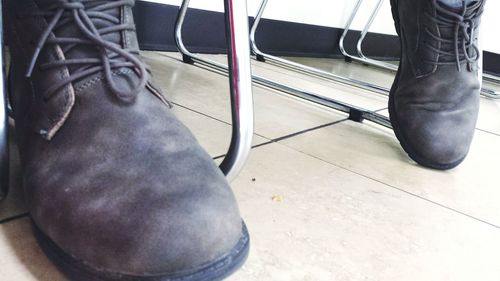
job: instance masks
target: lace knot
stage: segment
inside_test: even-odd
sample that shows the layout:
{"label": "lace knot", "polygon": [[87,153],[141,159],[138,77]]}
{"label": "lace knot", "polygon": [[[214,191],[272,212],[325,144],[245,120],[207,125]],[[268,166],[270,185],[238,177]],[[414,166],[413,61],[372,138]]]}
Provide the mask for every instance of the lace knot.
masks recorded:
{"label": "lace knot", "polygon": [[[444,58],[437,61],[424,61],[429,64],[440,65],[455,64],[458,71],[461,71],[461,64],[466,62],[471,70],[472,64],[476,63],[480,57],[480,51],[477,45],[476,30],[476,18],[480,16],[482,12],[483,0],[479,0],[467,6],[465,1],[463,0],[461,9],[455,11],[444,7],[439,4],[437,0],[433,0],[433,4],[437,12],[437,16],[427,15],[437,26],[442,31],[436,34],[427,29],[427,33],[435,40],[440,43],[441,48],[436,48],[429,44],[426,45],[428,49],[437,53],[439,58]],[[454,58],[450,62],[450,58]]]}
{"label": "lace knot", "polygon": [[[31,77],[41,51],[48,44],[66,44],[68,51],[78,45],[83,45],[98,49],[100,55],[96,57],[68,59],[41,64],[40,69],[48,69],[63,66],[77,66],[78,68],[71,73],[70,77],[54,84],[43,95],[44,100],[48,100],[61,88],[70,83],[96,73],[103,71],[106,80],[115,96],[126,101],[134,99],[146,86],[148,79],[148,73],[145,65],[138,57],[138,51],[123,49],[120,45],[102,38],[105,34],[135,29],[134,24],[121,24],[120,19],[105,12],[108,10],[125,6],[134,6],[134,0],[105,1],[101,0],[72,0],[70,1],[59,2],[36,14],[50,18],[48,25],[40,37],[37,44],[26,73],[26,77]],[[138,76],[139,80],[133,89],[120,89],[116,84],[113,78],[113,69],[118,69],[123,67],[132,69]],[[72,38],[59,38],[54,34],[58,28],[62,28],[69,24],[74,24],[83,36]],[[106,21],[108,26],[98,29],[94,23],[93,18]],[[91,3],[90,7],[86,7],[86,3]],[[49,39],[52,33],[54,38]]]}

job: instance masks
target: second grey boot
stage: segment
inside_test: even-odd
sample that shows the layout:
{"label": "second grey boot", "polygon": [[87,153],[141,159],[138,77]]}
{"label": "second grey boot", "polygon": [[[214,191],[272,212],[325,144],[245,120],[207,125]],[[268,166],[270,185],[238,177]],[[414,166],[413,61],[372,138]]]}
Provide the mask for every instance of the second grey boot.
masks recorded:
{"label": "second grey boot", "polygon": [[478,45],[478,35],[481,16],[486,0],[478,0],[458,8],[447,7],[435,0],[391,0],[392,10],[401,44],[401,59],[399,69],[390,93],[389,109],[390,117],[395,133],[404,149],[412,159],[424,166],[442,170],[454,168],[462,162],[468,153],[474,134],[479,108],[480,82],[478,61],[482,58]]}

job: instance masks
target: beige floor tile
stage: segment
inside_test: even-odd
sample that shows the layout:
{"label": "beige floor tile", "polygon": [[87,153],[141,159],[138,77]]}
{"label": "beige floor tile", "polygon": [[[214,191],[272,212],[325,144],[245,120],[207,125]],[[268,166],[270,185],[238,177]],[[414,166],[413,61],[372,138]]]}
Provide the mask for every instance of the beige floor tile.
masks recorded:
{"label": "beige floor tile", "polygon": [[229,280],[235,281],[252,280],[298,280],[302,281],[361,280],[455,280],[500,280],[500,267],[496,266],[500,254],[500,230],[488,225],[394,189],[375,181],[329,164],[319,159],[293,150],[278,144],[274,144],[255,149],[245,170],[233,185],[252,238],[251,254],[245,268]]}
{"label": "beige floor tile", "polygon": [[480,107],[480,112],[477,127],[479,129],[494,133],[500,136],[500,100],[496,100],[483,98],[482,97]]}
{"label": "beige floor tile", "polygon": [[468,214],[496,225],[500,227],[500,210],[498,206],[498,199],[500,195],[498,168],[500,164],[500,149],[498,145],[500,137],[487,132],[477,131],[469,156],[464,163],[454,170],[443,172],[423,168],[412,162],[400,146],[392,131],[369,123],[361,124],[348,121],[340,124],[311,132],[282,142],[283,144],[326,161],[401,189],[424,198]]}
{"label": "beige floor tile", "polygon": [[44,254],[38,246],[34,237],[31,231],[31,225],[28,218],[24,218],[4,224],[0,224],[0,279],[3,281],[62,281],[66,280],[56,269]]}
{"label": "beige floor tile", "polygon": [[[173,101],[186,107],[198,111],[226,122],[231,122],[227,78],[219,74],[194,66],[185,64],[179,61],[179,55],[175,53],[158,53],[146,52],[145,56],[148,63],[152,68],[155,75],[159,81],[159,85],[166,91],[166,95]],[[276,138],[293,133],[346,118],[346,115],[283,95],[277,92],[259,87],[254,87],[255,119],[255,133],[267,138]]]}

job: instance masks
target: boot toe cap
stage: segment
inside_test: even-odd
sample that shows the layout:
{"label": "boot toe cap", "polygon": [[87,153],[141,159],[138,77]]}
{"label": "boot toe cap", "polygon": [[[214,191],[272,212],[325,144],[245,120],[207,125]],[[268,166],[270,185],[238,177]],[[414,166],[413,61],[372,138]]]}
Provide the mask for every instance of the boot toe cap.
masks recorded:
{"label": "boot toe cap", "polygon": [[53,201],[53,205],[62,206],[72,204],[71,211],[61,212],[55,217],[48,215],[52,210],[41,208],[32,212],[35,223],[53,244],[76,263],[97,276],[122,275],[135,277],[152,276],[174,276],[191,273],[220,259],[232,251],[244,236],[241,218],[234,198],[228,187],[208,189],[213,192],[204,192],[194,196],[190,194],[160,194],[153,192],[143,192],[118,198],[114,195],[98,196],[77,202]]}
{"label": "boot toe cap", "polygon": [[443,170],[454,168],[462,162],[468,153],[474,133],[477,113],[475,109],[457,108],[450,110],[430,110],[424,107],[412,105],[398,107],[398,111],[404,112],[404,116],[399,116],[396,125],[401,135],[400,140],[404,148],[411,158],[420,164],[427,167]]}

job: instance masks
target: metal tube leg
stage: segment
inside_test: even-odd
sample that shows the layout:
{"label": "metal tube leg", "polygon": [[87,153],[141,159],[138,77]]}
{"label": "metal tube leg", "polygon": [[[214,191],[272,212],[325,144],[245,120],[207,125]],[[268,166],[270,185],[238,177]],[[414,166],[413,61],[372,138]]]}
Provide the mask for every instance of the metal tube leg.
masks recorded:
{"label": "metal tube leg", "polygon": [[[5,68],[3,42],[3,20],[2,13],[0,13],[0,40],[2,44],[0,51],[0,63],[2,74],[0,77],[0,92],[1,90],[0,99],[0,200],[5,198],[7,194],[9,185],[9,162],[8,139],[8,124],[7,103],[7,99],[5,83]],[[0,11],[2,11],[2,3],[0,0]]]}
{"label": "metal tube leg", "polygon": [[182,26],[183,26],[188,7],[189,7],[190,0],[184,0],[181,5],[179,12],[177,16],[175,28],[175,38],[177,47],[183,56],[183,61],[186,63],[190,63],[192,64],[193,62],[190,56],[188,55],[189,53],[182,40]]}
{"label": "metal tube leg", "polygon": [[369,29],[372,25],[376,17],[379,12],[381,7],[384,2],[384,0],[378,0],[378,2],[374,10],[370,16],[368,21],[365,26],[358,41],[357,45],[357,49],[359,57],[364,58],[366,58],[365,57],[362,51],[362,43],[367,34]]}
{"label": "metal tube leg", "polygon": [[362,48],[362,45],[367,34],[374,21],[380,10],[380,9],[384,3],[384,0],[379,0],[376,6],[364,28],[359,39],[357,43],[357,49],[358,55],[361,61],[368,64],[377,66],[388,70],[397,71],[397,66],[395,65],[376,60],[368,58],[364,55]]}
{"label": "metal tube leg", "polygon": [[229,180],[233,180],[243,168],[251,148],[254,128],[253,109],[252,86],[252,77],[250,57],[250,44],[248,34],[249,27],[248,22],[247,2],[240,0],[224,0],[225,9],[226,31],[226,37],[228,49],[228,59],[232,115],[233,132],[229,150],[220,167]]}
{"label": "metal tube leg", "polygon": [[255,37],[256,31],[259,25],[268,2],[268,0],[263,0],[260,5],[256,16],[253,24],[250,31],[250,40],[252,49],[258,61],[260,61],[264,62],[265,58],[260,54],[263,52],[261,52],[256,44],[256,40]]}
{"label": "metal tube leg", "polygon": [[345,39],[347,35],[351,28],[353,21],[357,14],[362,3],[362,0],[359,0],[356,4],[344,28],[343,34],[340,38],[339,43],[339,47],[347,62],[357,61],[368,64],[373,65],[379,66],[379,67],[391,70],[397,70],[397,67],[390,64],[366,58],[362,52],[362,44],[365,38],[369,28],[372,24],[378,13],[383,3],[383,0],[379,0],[374,11],[372,13],[362,32],[360,37],[357,43],[357,48],[359,57],[352,55],[348,53],[344,46]]}
{"label": "metal tube leg", "polygon": [[220,71],[229,71],[232,117],[232,136],[230,146],[226,155],[220,166],[221,169],[229,181],[233,181],[243,168],[251,148],[254,128],[252,84],[248,30],[248,19],[246,1],[238,0],[224,0],[225,7],[226,27],[226,35],[228,47],[228,55],[229,67],[213,62],[199,58],[190,52],[185,46],[182,39],[182,28],[189,4],[189,0],[184,0],[180,8],[176,23],[176,41],[178,49],[182,54],[185,62],[194,63],[200,63]]}
{"label": "metal tube leg", "polygon": [[350,62],[354,59],[356,59],[357,58],[347,53],[344,46],[345,39],[356,15],[363,1],[364,0],[358,0],[355,5],[351,14],[345,25],[344,30],[340,38],[339,43],[339,48],[342,53],[345,57],[346,61]]}

